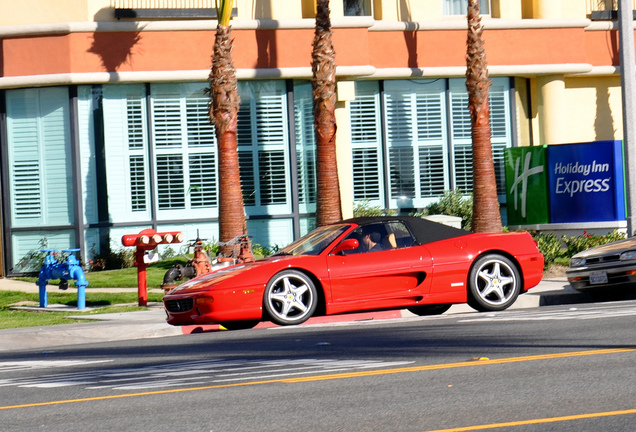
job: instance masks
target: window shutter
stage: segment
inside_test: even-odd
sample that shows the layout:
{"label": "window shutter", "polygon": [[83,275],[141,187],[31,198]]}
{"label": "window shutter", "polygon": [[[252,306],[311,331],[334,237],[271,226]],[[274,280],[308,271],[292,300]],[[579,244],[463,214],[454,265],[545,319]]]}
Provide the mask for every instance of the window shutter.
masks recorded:
{"label": "window shutter", "polygon": [[378,154],[378,149],[374,148],[354,148],[352,153],[353,165],[353,178],[354,200],[367,200],[372,201],[381,199],[380,194],[380,187],[381,181],[378,169],[380,165]]}
{"label": "window shutter", "polygon": [[391,185],[391,197],[394,199],[415,198],[415,182],[414,159],[412,147],[403,146],[393,147],[389,149],[389,161],[391,169],[390,175]]}
{"label": "window shutter", "polygon": [[239,159],[239,165],[241,181],[241,185],[244,203],[245,206],[252,206],[256,205],[256,200],[254,160],[252,152],[246,151],[239,151],[238,155]]}
{"label": "window shutter", "polygon": [[419,147],[419,167],[420,193],[422,197],[437,197],[443,195],[445,188],[445,173],[444,150],[442,145],[432,145],[428,146],[423,146]]}
{"label": "window shutter", "polygon": [[466,194],[472,193],[472,187],[473,183],[472,178],[472,174],[473,170],[472,165],[472,148],[471,144],[460,144],[454,146],[455,185],[455,188]]}
{"label": "window shutter", "polygon": [[191,208],[200,208],[217,206],[217,194],[216,171],[215,155],[212,153],[204,154],[191,154],[189,158],[189,191]]}
{"label": "window shutter", "polygon": [[259,151],[259,170],[261,197],[261,205],[285,204],[286,200],[286,180],[285,157],[283,150],[277,151]]}
{"label": "window shutter", "polygon": [[216,146],[215,128],[211,123],[208,110],[209,98],[202,94],[195,94],[186,98],[186,116],[188,140],[188,146],[192,147],[209,146]]}
{"label": "window shutter", "polygon": [[353,194],[354,200],[366,200],[384,206],[382,194],[383,187],[382,172],[383,166],[381,156],[381,125],[378,83],[372,82],[357,82],[356,87],[356,99],[350,103],[351,133],[353,173]]}
{"label": "window shutter", "polygon": [[9,170],[12,218],[12,225],[18,227],[57,225],[71,225],[74,221],[74,204],[72,190],[73,184],[70,153],[70,141],[69,96],[67,87],[55,87],[52,88],[11,90],[6,92],[7,116],[7,137],[10,144],[9,151]]}
{"label": "window shutter", "polygon": [[386,124],[389,149],[389,163],[391,191],[391,199],[415,198],[415,175],[413,149],[414,128],[413,119],[412,91],[396,90],[386,91]]}
{"label": "window shutter", "polygon": [[156,169],[157,171],[157,188],[158,208],[161,210],[185,209],[184,189],[183,154],[159,154],[156,159],[157,163]]}
{"label": "window shutter", "polygon": [[[416,87],[415,100],[418,148],[417,154],[419,171],[416,175],[419,179],[419,198],[433,199],[443,194],[445,189],[447,189],[446,172],[445,146],[446,140],[444,123],[446,111],[444,102],[445,92],[445,86],[436,81],[423,88],[421,86]],[[420,204],[427,204],[424,200]]]}
{"label": "window shutter", "polygon": [[144,159],[144,155],[131,155],[129,158],[130,182],[131,198],[131,209],[133,212],[144,211],[146,210],[146,175]]}
{"label": "window shutter", "polygon": [[128,96],[126,100],[126,112],[128,136],[128,143],[129,149],[143,149],[145,140],[144,127],[144,121],[143,100],[138,97],[132,97]]}
{"label": "window shutter", "polygon": [[153,93],[153,111],[154,133],[154,140],[156,148],[175,147],[180,147],[182,144],[182,129],[181,106],[181,94],[178,92],[167,92],[159,91]]}
{"label": "window shutter", "polygon": [[125,84],[123,85],[106,85],[102,87],[106,165],[106,173],[109,193],[108,200],[109,217],[114,222],[146,221],[152,218],[150,211],[149,181],[152,177],[149,172],[148,153],[148,124],[145,86],[141,84]]}

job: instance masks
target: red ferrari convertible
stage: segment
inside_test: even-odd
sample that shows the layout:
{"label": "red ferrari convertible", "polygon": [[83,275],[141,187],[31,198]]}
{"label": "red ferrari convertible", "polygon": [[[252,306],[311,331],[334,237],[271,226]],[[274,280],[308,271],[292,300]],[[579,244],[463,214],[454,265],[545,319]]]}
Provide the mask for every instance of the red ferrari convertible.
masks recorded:
{"label": "red ferrari convertible", "polygon": [[442,314],[454,303],[467,303],[478,311],[499,311],[508,308],[520,294],[537,285],[542,277],[544,259],[528,232],[494,233],[472,233],[416,217],[390,216],[354,218],[316,229],[272,256],[252,262],[225,267],[186,282],[166,294],[163,299],[170,325],[185,325],[218,323],[229,329],[251,328],[262,320],[269,320],[280,325],[300,324],[312,316],[384,309],[406,309],[418,315]]}

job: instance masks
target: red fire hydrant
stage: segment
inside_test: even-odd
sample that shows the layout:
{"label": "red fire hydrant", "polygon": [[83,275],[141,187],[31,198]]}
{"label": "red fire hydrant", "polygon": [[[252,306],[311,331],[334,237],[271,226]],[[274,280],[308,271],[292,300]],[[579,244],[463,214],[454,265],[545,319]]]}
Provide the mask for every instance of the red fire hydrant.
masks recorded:
{"label": "red fire hydrant", "polygon": [[150,263],[154,262],[148,254],[148,251],[155,249],[159,244],[180,243],[183,241],[183,234],[180,232],[170,232],[158,233],[152,229],[146,229],[137,234],[129,234],[122,236],[122,244],[125,246],[136,246],[135,261],[134,265],[137,266],[138,280],[138,302],[139,306],[147,306],[147,289],[146,268]]}

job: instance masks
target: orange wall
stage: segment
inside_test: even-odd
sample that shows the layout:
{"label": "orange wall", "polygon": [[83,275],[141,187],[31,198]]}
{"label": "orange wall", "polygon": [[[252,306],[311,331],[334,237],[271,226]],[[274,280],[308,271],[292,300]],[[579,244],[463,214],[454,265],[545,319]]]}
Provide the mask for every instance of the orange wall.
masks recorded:
{"label": "orange wall", "polygon": [[[136,33],[124,32],[73,33],[69,35],[9,38],[2,40],[2,76],[111,71],[146,71],[205,70],[210,67],[214,31],[150,31]],[[466,31],[456,30],[434,30],[415,32],[386,31],[370,32],[366,29],[335,29],[334,34],[336,63],[343,66],[372,65],[378,68],[464,66],[465,62]],[[513,29],[484,31],[487,60],[490,65],[511,65],[589,63],[595,66],[618,64],[615,32],[594,31],[586,32],[582,29]],[[236,30],[232,33],[235,40],[234,58],[235,66],[242,69],[304,67],[310,66],[313,35],[313,29],[291,30]]]}

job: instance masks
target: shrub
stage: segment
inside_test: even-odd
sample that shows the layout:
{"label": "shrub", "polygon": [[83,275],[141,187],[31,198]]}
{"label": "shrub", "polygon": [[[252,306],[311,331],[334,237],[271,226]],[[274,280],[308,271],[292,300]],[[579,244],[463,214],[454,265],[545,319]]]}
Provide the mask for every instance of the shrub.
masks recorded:
{"label": "shrub", "polygon": [[553,263],[558,260],[568,261],[575,254],[596,246],[620,240],[625,238],[624,234],[615,230],[605,235],[597,235],[584,232],[583,236],[563,236],[559,239],[553,233],[533,233],[533,237],[540,251],[544,256],[546,269]]}
{"label": "shrub", "polygon": [[564,254],[561,240],[551,233],[539,233],[534,235],[534,239],[537,243],[538,250],[544,255],[545,262],[544,269],[546,269],[557,259],[563,257]]}
{"label": "shrub", "polygon": [[472,222],[473,206],[472,195],[465,195],[459,190],[449,190],[444,192],[444,193],[437,202],[429,205],[423,214],[435,215],[437,214],[461,217],[462,221],[462,228],[466,230],[470,231]]}
{"label": "shrub", "polygon": [[624,234],[615,230],[605,235],[597,235],[584,232],[583,236],[571,237],[563,236],[562,240],[566,248],[565,255],[569,258],[578,253],[593,247],[623,239],[626,238]]}
{"label": "shrub", "polygon": [[387,216],[391,216],[396,214],[396,210],[387,209],[383,209],[378,206],[372,206],[369,200],[361,200],[361,201],[354,203],[354,209],[353,211],[354,217],[364,217]]}

